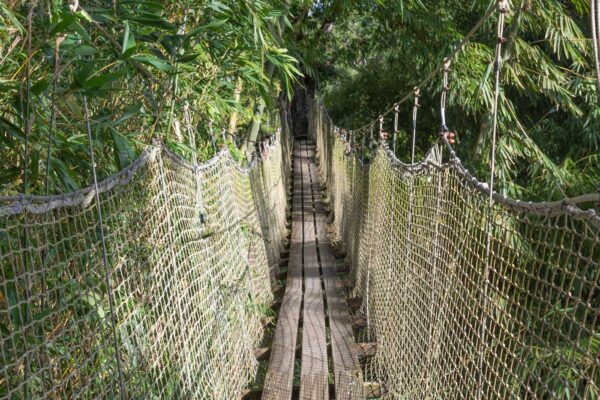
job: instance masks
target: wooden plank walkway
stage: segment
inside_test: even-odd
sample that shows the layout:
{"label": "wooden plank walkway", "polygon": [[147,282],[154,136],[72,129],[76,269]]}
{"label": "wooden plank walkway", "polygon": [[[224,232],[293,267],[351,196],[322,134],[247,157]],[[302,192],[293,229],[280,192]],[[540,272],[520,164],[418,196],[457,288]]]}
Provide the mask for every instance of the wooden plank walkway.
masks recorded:
{"label": "wooden plank walkway", "polygon": [[302,171],[306,184],[304,188],[304,219],[303,223],[304,229],[304,295],[303,312],[301,373],[300,392],[300,400],[328,400],[328,370],[327,347],[324,304],[320,266],[318,256],[315,215],[315,194],[312,189],[314,164],[314,146],[303,145],[303,156]]}
{"label": "wooden plank walkway", "polygon": [[263,391],[262,399],[290,399],[292,394],[297,333],[302,300],[302,276],[303,214],[302,203],[303,183],[301,169],[300,149],[298,145],[294,149],[294,167],[292,205],[292,229],[286,286],[285,292],[278,318],[278,323],[275,330],[268,370]]}
{"label": "wooden plank walkway", "polygon": [[[294,376],[300,377],[299,398],[305,400],[329,400],[330,375],[334,383],[335,398],[341,400],[365,399],[357,351],[352,332],[352,323],[342,288],[336,287],[336,264],[326,229],[326,216],[319,179],[314,158],[315,148],[313,144],[301,139],[295,141],[292,210],[292,234],[286,288],[273,341],[269,365],[262,396],[266,400],[290,400],[294,389]],[[294,371],[296,349],[301,308],[302,312],[300,371]],[[331,361],[327,351],[328,335],[331,345]]]}

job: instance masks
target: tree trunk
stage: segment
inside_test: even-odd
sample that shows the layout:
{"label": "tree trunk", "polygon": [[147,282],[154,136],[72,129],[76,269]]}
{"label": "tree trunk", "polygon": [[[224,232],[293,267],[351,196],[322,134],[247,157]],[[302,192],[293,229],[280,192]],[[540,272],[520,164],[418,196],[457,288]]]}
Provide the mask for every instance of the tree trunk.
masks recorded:
{"label": "tree trunk", "polygon": [[[264,111],[266,105],[264,99],[260,98],[258,104],[258,105],[255,109],[252,123],[248,130],[248,133],[246,137],[246,140],[242,146],[241,150],[246,153],[246,157],[250,158],[253,146],[254,146],[257,140],[260,129],[261,123],[262,118]],[[271,81],[274,71],[274,64],[269,63],[267,67],[267,75]]]}
{"label": "tree trunk", "polygon": [[[265,103],[264,99],[260,99],[254,113],[252,125],[250,127],[245,141],[241,149],[245,153],[248,159],[251,153],[251,149],[257,141],[258,135],[260,130],[261,122],[265,107]],[[277,21],[277,25],[269,24],[269,28],[273,35],[277,38],[278,42],[283,42],[282,33],[278,28],[285,29],[286,23],[285,16],[281,16]],[[267,62],[267,69],[266,74],[268,77],[269,81],[272,80],[275,68],[273,64]],[[289,15],[289,8],[292,1],[286,0],[284,3]]]}
{"label": "tree trunk", "polygon": [[236,131],[237,127],[238,117],[238,112],[237,107],[239,107],[240,100],[241,96],[241,93],[243,89],[243,81],[239,76],[236,83],[236,87],[234,91],[234,101],[236,108],[232,113],[230,117],[228,131],[230,135],[234,135]]}

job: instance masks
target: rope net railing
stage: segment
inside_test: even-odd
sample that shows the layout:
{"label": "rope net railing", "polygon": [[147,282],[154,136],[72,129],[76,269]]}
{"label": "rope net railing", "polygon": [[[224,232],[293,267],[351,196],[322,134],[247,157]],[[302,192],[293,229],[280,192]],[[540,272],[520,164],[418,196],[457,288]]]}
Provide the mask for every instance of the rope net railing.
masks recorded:
{"label": "rope net railing", "polygon": [[[150,146],[132,166],[98,185],[100,203],[96,203],[93,187],[74,193],[51,197],[0,197],[0,329],[0,399],[52,398],[162,398],[235,399],[254,376],[258,365],[253,352],[262,336],[262,320],[272,299],[270,266],[277,266],[285,235],[286,189],[288,184],[290,145],[286,131],[261,147],[263,159],[244,169],[224,150],[204,165],[191,165],[160,145]],[[105,275],[97,207],[101,207],[110,275]]]}
{"label": "rope net railing", "polygon": [[[412,165],[401,163],[383,142],[370,164],[364,165],[334,128],[322,107],[316,104],[311,113],[323,178],[327,181],[336,237],[346,247],[346,256],[356,283],[352,296],[363,298],[359,313],[367,319],[367,326],[355,332],[357,342],[377,342],[377,354],[363,361],[364,381],[381,383],[386,389],[385,399],[599,399],[600,395],[600,218],[593,210],[584,211],[571,201],[552,203],[522,203],[495,195],[492,209],[488,200],[489,191],[466,171],[456,157],[442,163],[441,149],[436,145],[424,160]],[[489,217],[491,221],[491,246],[486,252]],[[598,196],[590,195],[579,199],[598,201]]]}

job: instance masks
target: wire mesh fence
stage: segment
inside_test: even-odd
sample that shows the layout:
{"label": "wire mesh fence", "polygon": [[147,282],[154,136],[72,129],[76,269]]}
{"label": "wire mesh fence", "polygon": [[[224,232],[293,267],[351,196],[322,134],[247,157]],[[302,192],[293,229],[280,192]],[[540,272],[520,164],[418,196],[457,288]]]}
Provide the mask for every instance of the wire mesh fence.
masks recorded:
{"label": "wire mesh fence", "polygon": [[[286,134],[260,145],[262,160],[247,168],[240,167],[226,150],[201,166],[189,164],[160,145],[149,147],[133,165],[99,185],[100,202],[96,204],[93,188],[54,197],[25,196],[0,198],[0,339],[0,399],[53,398],[165,398],[236,399],[254,374],[257,366],[253,351],[262,335],[262,320],[271,301],[271,266],[278,266],[285,233],[285,214],[290,145]],[[97,207],[102,207],[109,273],[105,273]]]}
{"label": "wire mesh fence", "polygon": [[[600,399],[600,218],[595,211],[579,209],[575,200],[552,203],[523,203],[495,195],[493,206],[489,208],[487,187],[472,177],[455,157],[443,163],[440,149],[435,146],[423,161],[413,165],[400,163],[384,143],[368,166],[362,164],[339,133],[330,124],[323,109],[317,106],[312,112],[323,176],[327,181],[333,206],[335,233],[345,246],[356,285],[353,295],[362,298],[360,313],[367,317],[367,326],[355,332],[359,341],[377,342],[377,353],[363,362],[364,381],[379,382],[386,392],[382,398],[410,399]],[[586,195],[576,200],[597,201],[598,195]]]}

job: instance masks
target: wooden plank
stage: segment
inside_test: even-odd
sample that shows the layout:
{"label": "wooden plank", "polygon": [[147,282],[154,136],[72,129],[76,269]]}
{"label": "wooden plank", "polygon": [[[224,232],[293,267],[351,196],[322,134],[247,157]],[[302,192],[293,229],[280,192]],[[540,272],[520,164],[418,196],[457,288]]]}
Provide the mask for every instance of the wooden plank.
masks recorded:
{"label": "wooden plank", "polygon": [[292,397],[295,354],[298,326],[302,297],[302,261],[303,225],[302,192],[303,188],[301,170],[300,148],[296,142],[294,149],[294,171],[293,184],[294,190],[292,201],[292,230],[286,287],[274,336],[269,364],[262,395],[262,399],[269,400],[288,400]]}
{"label": "wooden plank", "polygon": [[343,291],[336,283],[336,259],[327,233],[326,214],[321,198],[321,192],[316,169],[312,168],[310,173],[315,175],[313,188],[315,199],[315,209],[317,233],[327,300],[331,338],[332,355],[336,400],[356,400],[365,398],[363,389],[362,370],[359,363],[357,350],[352,328],[352,322]]}
{"label": "wooden plank", "polygon": [[328,368],[324,305],[319,262],[317,254],[317,246],[315,226],[315,208],[312,188],[313,178],[311,172],[311,164],[314,158],[314,146],[305,146],[304,154],[305,158],[302,167],[304,198],[304,243],[303,247],[304,255],[304,299],[301,366],[300,399],[311,400],[328,400]]}
{"label": "wooden plank", "polygon": [[[273,341],[269,366],[262,395],[262,399],[291,399],[293,389],[294,355],[296,349],[297,327],[301,317],[303,322],[300,381],[300,399],[328,400],[329,394],[326,331],[322,283],[324,283],[330,321],[333,364],[336,398],[342,400],[365,399],[360,366],[358,362],[358,348],[353,338],[352,323],[342,289],[336,286],[336,260],[326,232],[326,213],[321,196],[321,190],[314,158],[314,145],[308,145],[296,141],[294,152],[294,171],[292,205],[292,230],[286,288]],[[300,304],[304,296],[304,310],[301,316],[299,312]],[[302,291],[302,281],[304,281],[304,295]]]}

